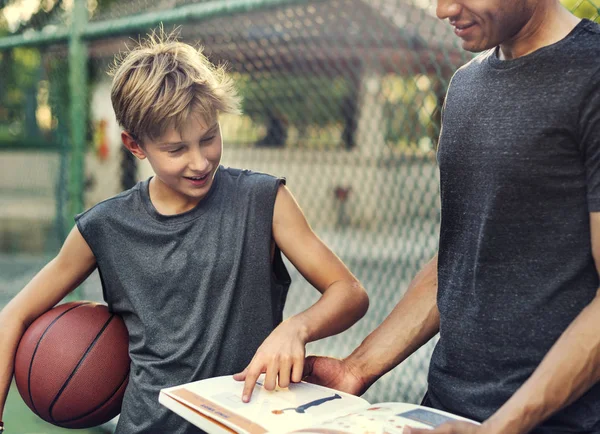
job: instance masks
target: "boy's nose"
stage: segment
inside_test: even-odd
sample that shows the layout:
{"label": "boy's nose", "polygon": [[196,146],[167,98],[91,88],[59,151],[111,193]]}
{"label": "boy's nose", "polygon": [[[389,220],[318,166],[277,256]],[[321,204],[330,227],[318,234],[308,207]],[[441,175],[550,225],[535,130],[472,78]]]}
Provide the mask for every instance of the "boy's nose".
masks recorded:
{"label": "boy's nose", "polygon": [[442,20],[459,16],[461,11],[461,4],[456,0],[437,0],[436,14],[438,18]]}
{"label": "boy's nose", "polygon": [[202,172],[206,171],[209,167],[209,162],[207,158],[199,151],[193,153],[188,165],[190,169],[196,172]]}

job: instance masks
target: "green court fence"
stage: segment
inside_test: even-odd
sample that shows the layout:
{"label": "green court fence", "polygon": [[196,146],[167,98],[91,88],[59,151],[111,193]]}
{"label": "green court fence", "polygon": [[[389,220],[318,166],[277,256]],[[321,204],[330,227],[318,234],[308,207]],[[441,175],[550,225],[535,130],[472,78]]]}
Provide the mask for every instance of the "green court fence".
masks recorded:
{"label": "green court fence", "polygon": [[[327,242],[361,280],[371,296],[371,307],[366,317],[346,333],[308,345],[310,352],[344,357],[385,318],[402,295],[415,272],[436,252],[439,220],[438,181],[435,152],[440,125],[440,109],[450,76],[472,56],[462,50],[449,25],[435,18],[435,0],[231,0],[215,1],[167,0],[0,0],[0,305],[4,305],[58,249],[73,221],[73,215],[151,175],[148,165],[137,164],[122,148],[109,94],[110,78],[106,73],[114,57],[161,24],[167,32],[177,28],[183,41],[202,46],[214,63],[226,63],[244,99],[242,116],[223,116],[222,125],[225,142],[224,164],[284,176],[316,233]],[[424,391],[432,341],[370,388],[365,397],[375,401],[400,400],[418,403]],[[290,266],[293,280],[285,315],[303,310],[317,299],[318,293]],[[580,16],[599,21],[600,0],[565,0],[564,5]],[[99,278],[94,274],[77,292],[76,297],[101,300]]]}

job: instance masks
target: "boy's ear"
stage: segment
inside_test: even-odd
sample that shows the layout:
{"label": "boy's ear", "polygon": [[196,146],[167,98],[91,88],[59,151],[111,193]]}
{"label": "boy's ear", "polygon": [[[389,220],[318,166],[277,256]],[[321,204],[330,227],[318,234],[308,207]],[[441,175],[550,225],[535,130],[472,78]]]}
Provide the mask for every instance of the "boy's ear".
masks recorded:
{"label": "boy's ear", "polygon": [[121,139],[124,146],[136,157],[141,160],[146,158],[145,152],[138,142],[126,131],[121,131]]}

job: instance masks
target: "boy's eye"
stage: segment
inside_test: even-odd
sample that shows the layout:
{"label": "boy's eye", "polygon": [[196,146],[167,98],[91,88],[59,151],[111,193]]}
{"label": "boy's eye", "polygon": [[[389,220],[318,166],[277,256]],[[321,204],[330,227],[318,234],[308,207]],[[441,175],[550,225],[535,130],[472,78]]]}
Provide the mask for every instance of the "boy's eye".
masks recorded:
{"label": "boy's eye", "polygon": [[182,149],[183,151],[183,147],[179,147],[171,150],[168,150],[168,153],[173,154],[180,152]]}
{"label": "boy's eye", "polygon": [[202,141],[203,143],[212,141],[217,136],[210,136],[212,137],[208,137],[201,139],[201,143]]}

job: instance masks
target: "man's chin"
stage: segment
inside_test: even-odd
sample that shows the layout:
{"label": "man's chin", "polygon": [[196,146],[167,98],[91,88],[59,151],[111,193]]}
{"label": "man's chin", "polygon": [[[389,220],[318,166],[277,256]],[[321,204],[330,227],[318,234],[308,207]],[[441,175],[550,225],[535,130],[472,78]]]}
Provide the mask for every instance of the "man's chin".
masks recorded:
{"label": "man's chin", "polygon": [[471,41],[462,41],[462,48],[466,51],[474,53],[477,53],[485,51],[494,47],[488,47],[483,44],[478,44],[477,42]]}

